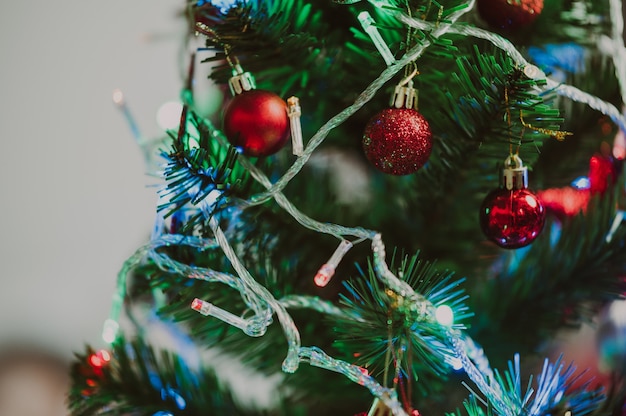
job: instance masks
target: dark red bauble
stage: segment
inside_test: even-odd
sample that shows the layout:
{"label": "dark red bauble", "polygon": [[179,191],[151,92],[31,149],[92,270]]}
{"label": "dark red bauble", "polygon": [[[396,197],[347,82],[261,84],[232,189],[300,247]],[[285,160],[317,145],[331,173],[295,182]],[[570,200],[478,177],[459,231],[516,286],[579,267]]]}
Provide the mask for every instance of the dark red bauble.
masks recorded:
{"label": "dark red bauble", "polygon": [[423,116],[414,109],[400,108],[387,108],[378,113],[370,119],[366,126],[363,137],[362,144],[365,154],[370,162],[378,169],[385,173],[396,175],[405,175],[413,173],[423,166],[427,162],[432,150],[432,135],[429,124]]}
{"label": "dark red bauble", "polygon": [[242,149],[244,154],[255,157],[271,155],[280,150],[288,141],[290,134],[290,126],[286,103],[277,95],[268,91],[252,89],[235,96],[228,105],[223,115],[223,130],[230,143],[234,146]]}
{"label": "dark red bauble", "polygon": [[545,210],[538,197],[526,188],[509,190],[501,188],[489,193],[483,201],[480,212],[480,225],[485,235],[492,241],[501,247],[509,249],[524,247],[536,239],[542,230],[545,222]]}
{"label": "dark red bauble", "polygon": [[477,8],[480,15],[490,26],[508,31],[523,28],[533,23],[536,18],[540,15],[544,5],[544,0],[477,0]]}

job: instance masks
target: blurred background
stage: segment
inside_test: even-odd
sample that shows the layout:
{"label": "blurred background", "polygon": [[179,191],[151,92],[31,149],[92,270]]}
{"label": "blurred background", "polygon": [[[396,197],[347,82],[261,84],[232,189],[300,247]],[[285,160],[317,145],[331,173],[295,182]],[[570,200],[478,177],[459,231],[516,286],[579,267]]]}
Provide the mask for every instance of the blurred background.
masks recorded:
{"label": "blurred background", "polygon": [[83,351],[85,343],[100,347],[102,324],[108,316],[116,275],[124,260],[148,239],[153,224],[156,198],[155,179],[147,175],[143,154],[121,110],[112,102],[113,90],[120,89],[143,137],[149,139],[163,135],[155,117],[161,105],[178,97],[181,84],[177,57],[182,45],[185,23],[178,11],[185,3],[165,0],[55,1],[36,0],[25,2],[3,2],[0,6],[0,156],[0,190],[2,197],[0,227],[0,416],[41,416],[66,414],[61,393],[66,382],[65,367],[76,351]]}

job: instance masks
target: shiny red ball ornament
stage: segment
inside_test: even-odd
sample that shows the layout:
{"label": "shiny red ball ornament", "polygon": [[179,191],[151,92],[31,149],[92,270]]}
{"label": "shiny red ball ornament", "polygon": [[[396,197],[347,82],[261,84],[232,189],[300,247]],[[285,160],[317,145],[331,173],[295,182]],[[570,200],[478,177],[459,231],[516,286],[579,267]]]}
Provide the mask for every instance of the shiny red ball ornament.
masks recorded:
{"label": "shiny red ball ornament", "polygon": [[503,171],[503,186],[490,192],[486,197],[481,205],[479,219],[482,230],[486,237],[499,246],[508,249],[513,249],[526,246],[534,241],[539,235],[543,228],[545,221],[545,210],[539,198],[533,193],[527,189],[527,171],[518,156],[510,156],[505,162],[505,167]]}
{"label": "shiny red ball ornament", "polygon": [[370,119],[366,126],[362,140],[362,144],[366,157],[376,168],[385,173],[395,175],[407,175],[415,172],[427,162],[432,150],[432,133],[428,122],[419,112],[411,108],[388,108],[382,110]]}
{"label": "shiny red ball ornament", "polygon": [[481,226],[486,236],[492,241],[501,247],[510,249],[523,247],[531,243],[539,234],[543,228],[545,217],[544,208],[536,195],[526,189],[513,190],[497,189],[488,194],[481,207]]}
{"label": "shiny red ball ornament", "polygon": [[480,15],[490,26],[507,31],[516,30],[527,26],[533,23],[536,18],[541,14],[544,4],[544,0],[477,0],[477,8]]}
{"label": "shiny red ball ornament", "polygon": [[276,94],[268,91],[252,89],[234,96],[227,106],[223,118],[223,130],[227,138],[232,145],[241,149],[244,154],[255,157],[272,155],[281,149],[286,143],[290,136],[290,127],[286,103]]}

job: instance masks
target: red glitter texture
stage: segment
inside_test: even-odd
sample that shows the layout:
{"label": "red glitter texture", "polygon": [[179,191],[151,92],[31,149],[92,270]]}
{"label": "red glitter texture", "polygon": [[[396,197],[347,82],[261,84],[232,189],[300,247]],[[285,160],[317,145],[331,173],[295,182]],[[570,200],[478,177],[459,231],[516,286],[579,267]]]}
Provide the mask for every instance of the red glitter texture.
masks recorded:
{"label": "red glitter texture", "polygon": [[230,143],[234,146],[241,148],[244,154],[255,157],[268,156],[277,152],[286,144],[290,135],[290,128],[286,103],[277,95],[271,92],[262,90],[250,90],[236,96],[229,103],[224,113],[223,122],[223,130]]}
{"label": "red glitter texture", "polygon": [[537,238],[543,228],[545,220],[545,210],[538,197],[527,189],[509,190],[502,188],[490,192],[483,202],[480,212],[480,225],[485,235],[492,241],[501,247],[509,249],[524,247]]}
{"label": "red glitter texture", "polygon": [[362,144],[365,154],[370,162],[378,169],[385,173],[396,175],[405,175],[413,173],[423,166],[427,162],[432,150],[432,135],[429,124],[421,114],[412,109],[400,108],[387,108],[373,116],[367,124],[364,132]]}
{"label": "red glitter texture", "polygon": [[477,8],[480,15],[490,26],[505,30],[514,30],[522,28],[531,24],[540,15],[544,5],[544,0],[477,0]]}

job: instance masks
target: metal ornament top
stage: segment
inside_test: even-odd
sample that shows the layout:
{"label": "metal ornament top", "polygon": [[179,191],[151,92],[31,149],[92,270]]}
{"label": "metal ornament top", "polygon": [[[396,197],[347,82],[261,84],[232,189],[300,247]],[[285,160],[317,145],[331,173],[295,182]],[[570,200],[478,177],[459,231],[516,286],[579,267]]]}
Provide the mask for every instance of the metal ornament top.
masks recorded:
{"label": "metal ornament top", "polygon": [[417,89],[413,87],[413,80],[408,80],[406,84],[402,82],[396,86],[390,102],[390,106],[400,109],[400,108],[404,108],[418,110],[418,93]]}
{"label": "metal ornament top", "polygon": [[229,87],[232,95],[234,96],[253,89],[256,89],[256,83],[254,78],[252,74],[248,72],[244,72],[242,68],[239,64],[236,64],[233,69],[233,76],[229,80]]}
{"label": "metal ornament top", "polygon": [[504,162],[504,167],[502,171],[502,176],[503,186],[508,190],[524,189],[528,187],[528,172],[527,167],[524,166],[522,161],[519,156],[515,154],[507,157]]}

